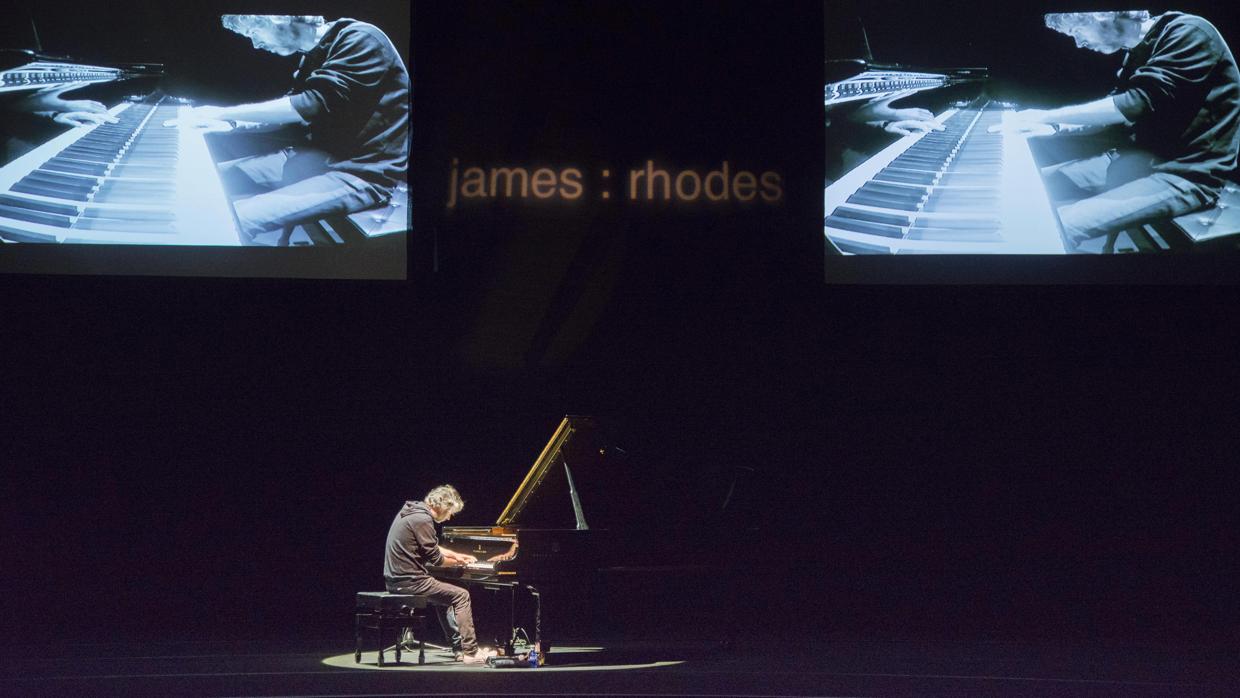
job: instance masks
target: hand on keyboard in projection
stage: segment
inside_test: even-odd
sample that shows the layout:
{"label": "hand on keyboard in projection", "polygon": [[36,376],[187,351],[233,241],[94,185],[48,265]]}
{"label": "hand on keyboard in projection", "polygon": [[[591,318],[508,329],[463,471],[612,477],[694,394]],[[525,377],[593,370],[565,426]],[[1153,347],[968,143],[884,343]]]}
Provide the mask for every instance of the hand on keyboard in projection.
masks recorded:
{"label": "hand on keyboard in projection", "polygon": [[[106,113],[106,109],[103,113],[96,112],[92,110],[74,110],[57,113],[53,118],[54,123],[75,127],[80,126],[87,126],[106,123],[117,123],[118,119]],[[74,104],[72,101],[67,104]]]}
{"label": "hand on keyboard in projection", "polygon": [[944,130],[944,126],[932,120],[912,119],[903,119],[886,123],[883,127],[886,132],[904,136],[916,133],[925,133],[934,130]]}
{"label": "hand on keyboard in projection", "polygon": [[62,94],[90,84],[85,82],[76,82],[63,85],[41,88],[23,99],[16,104],[20,109],[50,116],[54,122],[68,126],[78,126],[105,123],[115,123],[119,120],[110,115],[104,104],[93,100],[67,100],[62,98]]}
{"label": "hand on keyboard in projection", "polygon": [[943,130],[943,126],[934,120],[934,115],[928,110],[921,108],[894,108],[889,105],[895,100],[908,95],[904,93],[899,93],[890,96],[871,100],[851,114],[850,119],[855,122],[871,124],[893,134],[908,135],[915,133],[922,133],[932,130]]}
{"label": "hand on keyboard in projection", "polygon": [[1049,110],[1029,109],[1018,111],[1003,112],[1001,123],[990,126],[987,130],[991,133],[1001,132],[1031,136],[1042,136],[1057,133],[1057,128],[1046,121]]}

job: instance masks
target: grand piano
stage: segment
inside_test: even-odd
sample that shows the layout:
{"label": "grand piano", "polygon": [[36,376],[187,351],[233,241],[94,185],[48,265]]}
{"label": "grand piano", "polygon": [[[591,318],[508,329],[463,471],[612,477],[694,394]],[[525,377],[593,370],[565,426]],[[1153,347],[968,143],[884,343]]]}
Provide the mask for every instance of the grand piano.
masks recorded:
{"label": "grand piano", "polygon": [[[507,593],[511,629],[499,643],[509,655],[522,637],[539,644],[544,655],[550,652],[551,644],[543,621],[543,593],[555,602],[565,594],[576,593],[588,587],[599,566],[610,535],[606,530],[592,529],[587,522],[581,494],[573,472],[599,460],[598,426],[592,417],[567,415],[563,418],[493,525],[443,527],[440,541],[451,550],[476,556],[478,562],[465,566],[430,567],[429,572],[436,578]],[[519,595],[533,600],[534,628],[524,628],[517,625]]]}

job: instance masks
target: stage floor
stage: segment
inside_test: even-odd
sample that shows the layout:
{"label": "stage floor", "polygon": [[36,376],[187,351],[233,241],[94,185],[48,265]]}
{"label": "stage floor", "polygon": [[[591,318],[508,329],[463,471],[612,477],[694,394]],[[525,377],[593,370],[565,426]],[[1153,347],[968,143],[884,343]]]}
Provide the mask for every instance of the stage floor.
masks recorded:
{"label": "stage floor", "polygon": [[1099,642],[1088,643],[944,642],[922,639],[883,640],[829,637],[814,644],[798,638],[781,648],[775,640],[732,644],[628,642],[567,643],[540,669],[497,669],[453,663],[441,652],[429,650],[426,664],[418,667],[416,653],[404,653],[401,666],[377,667],[375,651],[364,653],[362,664],[355,664],[350,643],[313,640],[88,644],[8,648],[0,665],[0,696],[326,696],[545,695],[892,696],[1235,696],[1240,685],[1236,648]]}

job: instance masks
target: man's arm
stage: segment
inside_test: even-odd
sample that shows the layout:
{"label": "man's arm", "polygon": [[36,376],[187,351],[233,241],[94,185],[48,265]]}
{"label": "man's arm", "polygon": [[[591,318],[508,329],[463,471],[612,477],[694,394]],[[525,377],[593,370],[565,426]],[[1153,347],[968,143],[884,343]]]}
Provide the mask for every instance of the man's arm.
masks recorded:
{"label": "man's arm", "polygon": [[242,121],[255,122],[270,125],[284,125],[296,123],[306,123],[301,116],[292,106],[290,97],[285,96],[264,102],[224,107],[203,106],[194,109],[195,116],[224,121]]}
{"label": "man's arm", "polygon": [[457,564],[467,564],[478,561],[476,557],[472,555],[454,552],[439,545],[439,550],[446,562]]}
{"label": "man's arm", "polygon": [[1017,124],[1062,124],[1083,126],[1102,127],[1130,123],[1117,107],[1113,96],[1108,96],[1091,102],[1046,110],[1034,109],[1018,111],[1011,115],[1011,121]]}
{"label": "man's arm", "polygon": [[988,132],[1013,131],[1030,135],[1049,135],[1057,132],[1071,134],[1094,132],[1110,126],[1131,123],[1118,108],[1112,95],[1087,103],[1051,109],[1029,109],[1005,114],[1003,123],[989,127]]}
{"label": "man's arm", "polygon": [[1115,97],[1108,96],[1088,103],[1045,110],[1040,121],[1049,124],[1074,124],[1084,126],[1109,126],[1130,123],[1123,113],[1117,108]]}
{"label": "man's arm", "polygon": [[164,126],[180,125],[191,127],[202,127],[217,126],[225,122],[251,122],[271,126],[279,126],[298,123],[303,124],[307,123],[293,107],[289,95],[264,102],[223,107],[217,106],[202,106],[191,109],[187,118],[166,120]]}

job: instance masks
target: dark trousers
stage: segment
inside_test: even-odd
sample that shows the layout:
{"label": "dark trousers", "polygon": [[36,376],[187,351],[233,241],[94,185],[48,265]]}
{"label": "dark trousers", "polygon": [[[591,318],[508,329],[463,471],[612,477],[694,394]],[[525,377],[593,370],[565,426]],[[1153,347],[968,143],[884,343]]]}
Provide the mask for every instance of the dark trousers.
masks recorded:
{"label": "dark trousers", "polygon": [[226,191],[231,195],[246,195],[233,203],[238,221],[243,231],[252,237],[263,232],[336,214],[346,214],[371,208],[387,198],[386,192],[354,175],[328,169],[329,154],[303,145],[289,145],[290,139],[284,135],[272,136],[263,144],[263,134],[222,134],[214,142],[222,145],[212,145],[218,151],[228,149],[227,139],[238,138],[241,145],[253,149],[256,143],[260,148],[265,145],[275,151],[226,160],[220,163],[219,170]]}
{"label": "dark trousers", "polygon": [[1097,155],[1078,159],[1044,168],[1043,173],[1050,195],[1059,202],[1066,202],[1058,210],[1065,237],[1074,243],[1146,223],[1176,217],[1211,204],[1216,198],[1215,192],[1175,175],[1153,170],[1158,161],[1147,153],[1133,150],[1112,149]]}
{"label": "dark trousers", "polygon": [[442,627],[454,650],[472,653],[478,648],[472,613],[469,591],[461,587],[443,582],[428,576],[419,578],[386,583],[390,593],[405,593],[425,596],[436,609]]}

